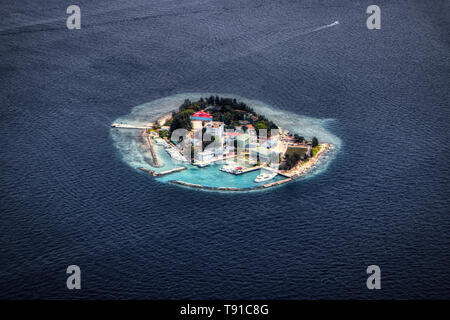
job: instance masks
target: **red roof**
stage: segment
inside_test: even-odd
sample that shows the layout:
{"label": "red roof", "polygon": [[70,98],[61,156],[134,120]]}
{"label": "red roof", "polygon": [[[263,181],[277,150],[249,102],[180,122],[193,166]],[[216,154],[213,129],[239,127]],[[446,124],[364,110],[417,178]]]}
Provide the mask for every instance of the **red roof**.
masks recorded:
{"label": "red roof", "polygon": [[237,132],[226,132],[226,135],[229,136],[238,136],[242,134],[243,133]]}
{"label": "red roof", "polygon": [[210,118],[212,118],[212,115],[207,112],[201,111],[197,111],[199,112],[195,112],[192,116],[193,117]]}

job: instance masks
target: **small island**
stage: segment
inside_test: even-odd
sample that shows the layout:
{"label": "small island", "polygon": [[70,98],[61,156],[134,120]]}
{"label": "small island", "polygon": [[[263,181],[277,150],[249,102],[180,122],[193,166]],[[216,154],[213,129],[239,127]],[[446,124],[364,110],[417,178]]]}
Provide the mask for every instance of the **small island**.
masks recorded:
{"label": "small island", "polygon": [[[113,123],[113,128],[142,129],[142,141],[148,148],[149,168],[141,167],[140,169],[157,177],[175,174],[182,171],[197,170],[190,173],[191,182],[184,181],[182,178],[169,180],[169,182],[190,187],[218,190],[240,191],[266,188],[283,184],[303,175],[313,167],[324,153],[331,149],[332,144],[321,142],[315,137],[310,140],[280,127],[263,115],[257,113],[246,104],[236,99],[210,95],[194,101],[186,99],[177,110],[167,114],[153,122],[138,127],[122,123]],[[208,171],[212,179],[223,179],[225,185],[210,186],[206,183],[192,183],[192,175],[197,175],[205,179]],[[221,174],[235,176],[234,180],[227,179]],[[232,185],[227,185],[226,181],[233,181]]]}

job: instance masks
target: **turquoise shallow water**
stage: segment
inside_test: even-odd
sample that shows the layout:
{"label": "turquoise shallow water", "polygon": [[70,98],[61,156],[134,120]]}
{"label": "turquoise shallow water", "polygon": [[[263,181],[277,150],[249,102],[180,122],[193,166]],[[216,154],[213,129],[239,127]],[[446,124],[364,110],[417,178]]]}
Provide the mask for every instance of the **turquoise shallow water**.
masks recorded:
{"label": "turquoise shallow water", "polygon": [[160,167],[154,167],[149,164],[150,165],[143,166],[150,169],[156,172],[161,172],[165,171],[184,166],[187,167],[192,167],[187,164],[179,161],[173,160],[170,156],[165,150],[164,147],[160,146],[154,144],[154,148],[158,158],[158,160]]}
{"label": "turquoise shallow water", "polygon": [[225,187],[244,188],[253,187],[267,183],[286,179],[278,174],[274,179],[260,184],[253,181],[260,172],[260,170],[254,171],[239,175],[230,174],[219,170],[223,165],[213,164],[207,167],[199,168],[190,166],[189,170],[182,171],[157,178],[157,180],[165,182],[172,180],[179,180],[185,182],[197,184],[210,187]]}
{"label": "turquoise shallow water", "polygon": [[[200,168],[185,163],[174,161],[165,150],[162,146],[155,145],[155,151],[158,157],[158,160],[161,166],[157,168],[150,165],[144,166],[156,172],[162,172],[183,166],[189,168],[186,170],[158,177],[157,180],[163,182],[168,182],[172,180],[177,180],[189,183],[198,184],[209,187],[225,187],[244,188],[255,187],[264,183],[255,183],[254,180],[260,172],[260,170],[250,172],[240,175],[235,175],[218,170],[224,165],[219,163],[213,164],[206,167]],[[285,178],[279,175],[268,182],[278,181]]]}

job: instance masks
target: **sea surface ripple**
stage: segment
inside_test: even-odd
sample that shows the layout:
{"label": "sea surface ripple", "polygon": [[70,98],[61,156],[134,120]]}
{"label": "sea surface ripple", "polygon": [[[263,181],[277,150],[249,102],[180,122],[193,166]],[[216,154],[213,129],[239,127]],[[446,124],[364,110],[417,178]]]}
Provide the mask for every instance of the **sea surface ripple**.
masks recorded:
{"label": "sea surface ripple", "polygon": [[[314,299],[450,298],[450,107],[450,51],[448,37],[448,1],[377,1],[382,10],[382,30],[368,30],[365,23],[368,1],[296,1],[234,0],[156,1],[78,0],[83,13],[81,30],[66,29],[66,5],[57,0],[40,1],[2,1],[0,28],[0,164],[0,298],[5,299],[132,299],[216,299]],[[282,115],[297,115],[284,121],[315,123],[322,133],[339,138],[340,150],[322,174],[263,193],[229,194],[196,191],[159,182],[125,164],[111,133],[110,124],[139,105],[179,94],[208,92],[228,93],[263,102]],[[366,290],[366,267],[374,263],[382,267],[382,290]],[[66,290],[66,268],[74,263],[82,269],[82,291]],[[338,26],[312,31],[339,19]]]}

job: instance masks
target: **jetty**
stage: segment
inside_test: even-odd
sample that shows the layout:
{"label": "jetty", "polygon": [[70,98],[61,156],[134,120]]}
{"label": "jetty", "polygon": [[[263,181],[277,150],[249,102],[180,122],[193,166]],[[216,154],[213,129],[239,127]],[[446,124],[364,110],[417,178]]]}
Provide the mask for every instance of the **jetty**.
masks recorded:
{"label": "jetty", "polygon": [[146,125],[137,125],[122,123],[114,123],[110,126],[114,128],[127,129],[148,129],[152,127],[153,123],[149,123],[145,126]]}
{"label": "jetty", "polygon": [[146,140],[146,141],[149,147],[149,149],[153,159],[153,166],[155,167],[159,167],[161,166],[158,161],[158,158],[155,151],[150,137],[148,133],[147,134],[145,129],[143,132],[144,139]]}
{"label": "jetty", "polygon": [[177,172],[182,171],[188,169],[185,167],[180,167],[164,171],[160,172],[158,172],[148,169],[149,168],[140,167],[139,169],[142,171],[146,172],[153,175],[153,176],[158,177],[156,176],[161,176]]}
{"label": "jetty", "polygon": [[262,168],[264,166],[262,165],[258,165],[260,166],[256,166],[248,168],[243,169],[239,172],[231,172],[236,175],[240,175],[246,173],[258,170]]}
{"label": "jetty", "polygon": [[172,169],[157,173],[157,176],[167,175],[168,174],[177,172],[182,171],[187,169],[187,168],[183,166],[184,167],[179,167]]}

